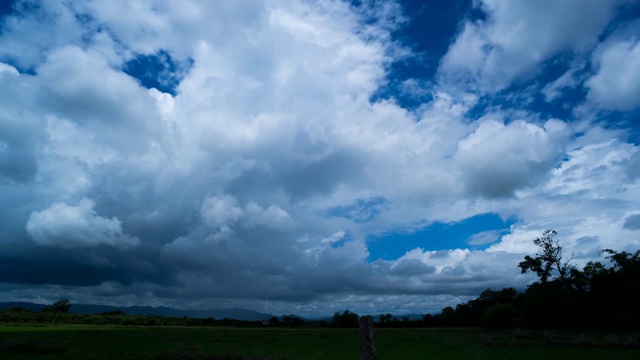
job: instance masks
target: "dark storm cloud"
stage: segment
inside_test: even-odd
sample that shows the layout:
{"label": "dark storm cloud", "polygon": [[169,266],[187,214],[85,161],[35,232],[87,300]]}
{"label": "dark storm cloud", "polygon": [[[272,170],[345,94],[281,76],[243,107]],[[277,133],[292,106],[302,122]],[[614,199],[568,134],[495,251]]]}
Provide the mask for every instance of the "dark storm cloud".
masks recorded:
{"label": "dark storm cloud", "polygon": [[633,155],[630,160],[629,163],[627,172],[629,177],[633,180],[635,180],[640,179],[640,151],[633,154]]}
{"label": "dark storm cloud", "polygon": [[[37,109],[29,98],[20,93],[20,88],[29,87],[28,82],[19,81],[16,75],[8,72],[4,72],[0,70],[0,80],[4,85],[5,91],[0,101],[0,180],[22,183],[32,181],[37,171],[36,147],[42,142],[43,130],[33,129],[34,125],[37,124],[36,116]],[[27,107],[23,109],[16,109],[13,105],[17,102],[24,103]]]}
{"label": "dark storm cloud", "polygon": [[27,241],[17,249],[9,250],[5,249],[0,257],[0,281],[10,283],[71,285],[76,286],[96,286],[106,282],[116,282],[123,285],[130,286],[142,283],[149,283],[166,286],[176,285],[175,269],[168,265],[161,263],[158,249],[138,249],[125,251],[108,246],[98,246],[80,249],[66,249],[47,246],[36,246]]}
{"label": "dark storm cloud", "polygon": [[4,178],[5,181],[18,182],[27,182],[34,179],[37,168],[37,163],[35,157],[29,153],[25,153],[23,149],[14,149],[7,147],[4,149],[0,150],[0,178]]}
{"label": "dark storm cloud", "polygon": [[631,230],[640,230],[640,214],[635,214],[629,216],[625,218],[623,227],[626,229]]}
{"label": "dark storm cloud", "polygon": [[362,175],[362,164],[356,155],[345,151],[343,152],[336,152],[318,159],[308,160],[302,160],[298,163],[288,164],[287,168],[282,170],[282,174],[278,174],[276,182],[284,186],[286,192],[290,194],[295,199],[303,199],[312,196],[320,196],[329,194],[334,191],[336,187],[343,183],[347,182],[358,181],[357,177]]}

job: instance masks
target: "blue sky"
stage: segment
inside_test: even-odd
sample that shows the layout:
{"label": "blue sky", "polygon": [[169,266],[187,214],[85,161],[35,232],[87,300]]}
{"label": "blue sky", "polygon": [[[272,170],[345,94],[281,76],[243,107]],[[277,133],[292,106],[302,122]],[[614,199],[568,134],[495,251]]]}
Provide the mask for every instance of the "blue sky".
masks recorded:
{"label": "blue sky", "polygon": [[473,216],[457,222],[446,223],[438,222],[428,225],[418,230],[412,230],[405,233],[397,232],[369,239],[368,249],[370,254],[370,259],[378,259],[393,260],[400,257],[410,250],[420,247],[426,250],[447,250],[453,248],[485,249],[498,240],[501,235],[508,233],[510,226],[517,222],[515,219],[503,219],[495,214],[487,213]]}
{"label": "blue sky", "polygon": [[487,288],[526,287],[532,276],[519,274],[516,263],[535,250],[532,240],[546,229],[555,229],[566,250],[574,253],[577,266],[598,258],[600,249],[636,250],[640,240],[640,2],[628,0],[498,1],[289,0],[203,1],[15,1],[0,2],[0,239],[0,296],[3,300],[48,302],[67,297],[73,302],[201,308],[244,307],[271,313],[322,316],[347,309],[361,313],[427,313],[470,299]]}

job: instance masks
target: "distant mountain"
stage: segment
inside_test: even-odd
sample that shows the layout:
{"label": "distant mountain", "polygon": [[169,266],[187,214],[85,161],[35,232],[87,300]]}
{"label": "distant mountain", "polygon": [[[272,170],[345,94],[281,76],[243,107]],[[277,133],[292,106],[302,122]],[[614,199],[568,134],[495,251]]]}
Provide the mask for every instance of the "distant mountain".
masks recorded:
{"label": "distant mountain", "polygon": [[47,306],[47,305],[42,304],[38,304],[26,302],[0,302],[0,309],[9,309],[15,307],[23,308],[27,309],[31,311],[38,312],[42,310],[43,308]]}
{"label": "distant mountain", "polygon": [[[133,306],[129,307],[123,307],[102,305],[80,304],[71,304],[70,313],[79,314],[96,314],[109,311],[120,310],[130,315],[151,315],[173,317],[208,318],[221,319],[225,318],[250,321],[268,320],[275,315],[261,313],[251,310],[239,308],[229,309],[193,310],[183,310],[166,307]],[[24,302],[0,302],[0,309],[8,309],[14,307],[21,307],[33,311],[40,311],[47,305]]]}

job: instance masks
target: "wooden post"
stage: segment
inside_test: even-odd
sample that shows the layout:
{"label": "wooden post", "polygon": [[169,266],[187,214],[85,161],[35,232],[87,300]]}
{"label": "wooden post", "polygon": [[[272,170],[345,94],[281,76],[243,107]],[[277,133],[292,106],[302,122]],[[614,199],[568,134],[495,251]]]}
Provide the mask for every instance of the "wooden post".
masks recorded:
{"label": "wooden post", "polygon": [[361,316],[360,319],[360,360],[377,360],[377,356],[375,348],[373,333],[373,318],[370,316]]}

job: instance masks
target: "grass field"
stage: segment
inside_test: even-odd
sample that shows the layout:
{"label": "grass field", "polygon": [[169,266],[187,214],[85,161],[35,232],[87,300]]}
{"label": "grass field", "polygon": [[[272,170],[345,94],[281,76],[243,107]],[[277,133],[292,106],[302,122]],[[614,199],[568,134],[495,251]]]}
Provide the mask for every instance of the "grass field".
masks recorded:
{"label": "grass field", "polygon": [[[15,359],[155,359],[159,360],[178,359],[190,360],[221,359],[218,355],[238,355],[222,359],[254,358],[265,359],[359,359],[358,329],[257,329],[181,327],[131,327],[60,325],[50,326],[0,325],[0,360]],[[563,336],[559,334],[504,333],[470,329],[375,329],[375,341],[379,359],[545,359],[640,359],[640,350],[637,346],[637,335],[612,336],[607,334]]]}

